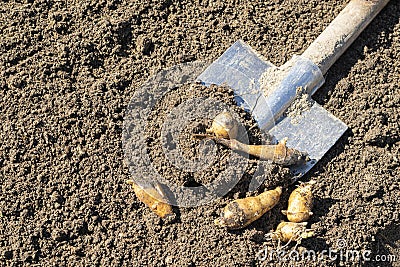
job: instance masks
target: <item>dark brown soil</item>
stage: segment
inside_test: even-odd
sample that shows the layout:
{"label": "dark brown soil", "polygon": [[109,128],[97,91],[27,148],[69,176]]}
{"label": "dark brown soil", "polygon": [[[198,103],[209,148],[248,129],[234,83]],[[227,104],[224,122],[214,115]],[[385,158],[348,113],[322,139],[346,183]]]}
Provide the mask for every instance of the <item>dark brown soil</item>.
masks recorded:
{"label": "dark brown soil", "polygon": [[[201,185],[209,185],[211,191],[212,186],[228,184],[230,180],[235,178],[240,163],[245,169],[238,184],[227,194],[228,199],[234,194],[245,195],[253,178],[263,179],[262,187],[258,190],[290,184],[292,176],[288,169],[268,163],[259,163],[257,159],[253,157],[249,158],[245,155],[235,153],[221,145],[216,145],[211,139],[196,140],[192,134],[206,134],[206,129],[211,128],[212,118],[229,107],[239,123],[238,139],[243,143],[260,144],[273,142],[266,134],[261,134],[250,114],[236,105],[233,92],[229,87],[213,85],[209,87],[198,84],[187,83],[170,92],[154,106],[153,110],[148,118],[147,128],[144,132],[147,139],[147,146],[152,165],[158,173],[168,181],[178,186],[194,187]],[[207,105],[200,107],[199,102],[203,99],[211,101],[212,108],[208,109]],[[257,168],[262,168],[262,177],[258,177],[260,172]],[[193,119],[186,118],[189,114]],[[178,107],[184,105],[184,110]],[[171,114],[174,109],[178,110]]]}
{"label": "dark brown soil", "polygon": [[[288,194],[284,193],[282,203],[246,229],[231,232],[216,228],[213,222],[223,206],[231,200],[245,195],[245,179],[228,195],[214,203],[194,208],[176,208],[177,218],[171,222],[163,222],[136,199],[131,189],[123,182],[131,177],[124,160],[122,137],[124,113],[132,97],[143,82],[161,69],[192,60],[213,61],[237,39],[242,39],[278,66],[295,54],[300,54],[342,9],[347,1],[180,1],[82,1],[60,2],[28,0],[16,3],[7,1],[0,4],[0,118],[2,130],[0,134],[0,264],[6,266],[32,265],[49,266],[144,266],[225,266],[284,265],[313,266],[358,265],[354,262],[336,260],[288,262],[261,261],[256,258],[256,253],[267,246],[272,247],[265,235],[285,218],[279,211],[285,208]],[[349,126],[349,130],[303,180],[316,180],[314,215],[310,221],[318,236],[303,241],[297,249],[321,251],[338,248],[338,239],[346,240],[348,250],[371,250],[371,256],[394,254],[399,261],[400,140],[399,120],[400,94],[400,1],[392,0],[327,74],[326,83],[318,92],[314,99]],[[400,266],[398,262],[362,262],[362,266]],[[207,183],[212,176],[201,175],[197,177],[187,175],[193,183]],[[193,96],[181,89],[183,100]],[[285,177],[284,171],[277,167],[273,172]],[[166,105],[173,105],[173,91]],[[250,137],[257,139],[257,131],[251,131]],[[156,132],[150,128],[143,131],[150,135]],[[175,181],[185,183],[184,175]],[[251,120],[243,120],[247,129]],[[225,153],[222,147],[217,147],[218,152]],[[251,164],[247,173],[254,171]]]}

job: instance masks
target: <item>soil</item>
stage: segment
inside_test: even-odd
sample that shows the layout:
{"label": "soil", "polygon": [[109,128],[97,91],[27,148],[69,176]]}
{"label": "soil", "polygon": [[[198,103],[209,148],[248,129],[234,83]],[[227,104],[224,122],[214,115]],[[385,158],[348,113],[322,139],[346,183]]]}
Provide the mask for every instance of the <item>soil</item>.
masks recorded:
{"label": "soil", "polygon": [[[235,104],[233,91],[229,87],[212,85],[208,87],[198,84],[186,83],[172,91],[156,104],[147,120],[148,128],[144,131],[147,138],[147,146],[152,165],[161,176],[169,182],[178,186],[193,187],[204,185],[212,192],[216,187],[225,185],[235,181],[235,178],[239,178],[238,183],[227,195],[228,199],[234,194],[245,195],[253,178],[263,179],[261,190],[282,185],[288,185],[291,181],[292,176],[288,169],[268,163],[259,164],[256,158],[238,154],[221,145],[216,145],[210,138],[197,141],[193,134],[205,134],[207,129],[211,128],[212,119],[221,112],[229,108],[239,123],[238,140],[248,144],[263,144],[271,142],[269,136],[261,133],[251,115]],[[198,105],[198,101],[192,100],[202,98],[208,100],[213,99],[211,108],[206,105]],[[243,166],[244,170],[240,177],[236,177],[238,166]],[[171,115],[171,111],[177,108],[176,115]],[[258,178],[261,166],[263,175]],[[178,105],[183,105],[185,112]]]}
{"label": "soil", "polygon": [[302,87],[298,87],[296,91],[296,97],[286,111],[284,115],[290,118],[291,118],[291,123],[293,124],[297,124],[302,117],[304,113],[305,112],[309,110],[312,106],[313,102],[310,98],[309,94],[306,93]]}
{"label": "soil", "polygon": [[[231,266],[287,265],[296,266],[399,266],[400,134],[399,125],[400,85],[400,2],[392,0],[326,75],[326,83],[312,98],[349,126],[349,130],[313,169],[303,177],[302,181],[315,180],[315,203],[309,225],[317,233],[315,237],[303,240],[296,250],[313,250],[320,255],[325,250],[342,248],[342,240],[347,242],[344,250],[371,251],[370,257],[396,255],[397,262],[351,262],[339,257],[318,262],[304,260],[285,262],[274,260],[261,261],[256,255],[260,250],[278,246],[268,240],[268,233],[285,217],[281,214],[293,185],[282,195],[282,203],[245,229],[232,231],[215,227],[214,220],[230,200],[256,193],[247,191],[248,180],[244,179],[226,196],[210,204],[188,208],[174,208],[177,215],[174,221],[163,221],[137,200],[130,187],[123,182],[132,177],[124,158],[122,139],[125,110],[138,88],[150,77],[162,69],[194,60],[212,62],[237,39],[242,39],[275,64],[280,66],[295,54],[301,54],[347,3],[343,0],[311,1],[123,1],[116,0],[59,2],[27,0],[15,2],[5,1],[0,6],[0,119],[1,123],[0,142],[0,265],[5,266],[35,265],[40,266],[208,266],[212,265]],[[191,186],[212,181],[217,167],[207,175],[177,176],[174,181]],[[159,107],[171,107],[179,97],[190,99],[195,93],[180,87],[170,93]],[[272,165],[274,177],[265,187],[278,183],[275,179],[286,179],[285,169]],[[163,158],[155,155],[159,142],[149,143],[149,154],[160,168]],[[196,120],[184,128],[200,131],[210,123]],[[156,134],[157,118],[144,132],[149,136]],[[243,124],[248,130],[252,122],[241,110]],[[251,158],[247,174],[251,175],[258,162]],[[259,133],[251,129],[249,137],[256,142]],[[188,142],[188,157],[192,157],[194,143]],[[223,147],[216,146],[216,153],[228,153]],[[228,96],[226,89],[220,96]],[[292,243],[287,249],[296,249]]]}

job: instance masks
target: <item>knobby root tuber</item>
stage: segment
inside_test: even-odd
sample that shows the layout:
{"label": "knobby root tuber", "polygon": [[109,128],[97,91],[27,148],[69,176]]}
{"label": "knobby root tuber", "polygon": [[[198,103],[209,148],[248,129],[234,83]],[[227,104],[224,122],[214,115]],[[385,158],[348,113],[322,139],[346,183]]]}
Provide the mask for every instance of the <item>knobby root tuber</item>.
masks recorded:
{"label": "knobby root tuber", "polygon": [[288,201],[288,209],[281,212],[287,216],[288,220],[292,222],[304,222],[308,220],[313,213],[311,211],[313,204],[312,187],[315,183],[315,181],[311,181],[309,182],[300,184],[291,194]]}
{"label": "knobby root tuber", "polygon": [[243,152],[257,157],[263,160],[270,160],[276,164],[285,165],[290,165],[302,163],[308,160],[308,158],[306,154],[295,149],[289,148],[286,146],[287,138],[284,139],[276,145],[250,145],[244,144],[236,140],[230,140],[218,138],[213,138],[216,142],[224,145],[234,150]]}
{"label": "knobby root tuber", "polygon": [[267,191],[257,196],[253,197],[248,197],[243,199],[239,199],[235,200],[227,205],[223,210],[220,217],[214,221],[216,225],[230,229],[238,229],[243,228],[259,218],[268,211],[272,209],[278,202],[280,198],[282,191],[282,187],[278,187],[273,190]]}
{"label": "knobby root tuber", "polygon": [[293,241],[300,242],[302,238],[303,239],[308,238],[314,236],[314,232],[310,229],[306,229],[307,222],[298,223],[290,222],[281,222],[277,227],[276,231],[272,233],[271,234],[271,238],[275,240],[278,240],[284,242],[288,242]]}
{"label": "knobby root tuber", "polygon": [[213,120],[211,128],[206,130],[207,135],[208,134],[214,134],[217,138],[234,139],[237,137],[238,133],[238,124],[237,122],[229,112],[225,111],[217,115]]}
{"label": "knobby root tuber", "polygon": [[164,194],[159,184],[154,187],[150,187],[144,188],[135,183],[133,180],[127,180],[126,183],[132,186],[136,195],[140,201],[146,205],[156,214],[161,218],[165,218],[174,215],[171,205],[169,205],[165,199]]}

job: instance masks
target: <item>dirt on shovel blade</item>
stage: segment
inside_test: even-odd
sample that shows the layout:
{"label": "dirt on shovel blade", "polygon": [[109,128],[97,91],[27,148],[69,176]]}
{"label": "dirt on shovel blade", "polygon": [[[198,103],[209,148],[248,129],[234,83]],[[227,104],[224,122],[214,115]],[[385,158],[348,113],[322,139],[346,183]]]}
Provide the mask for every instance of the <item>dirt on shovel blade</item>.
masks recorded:
{"label": "dirt on shovel blade", "polygon": [[[273,251],[278,245],[269,241],[267,234],[286,218],[280,211],[287,208],[288,195],[296,186],[290,185],[276,207],[245,229],[233,231],[218,228],[213,224],[223,207],[234,199],[256,194],[247,190],[258,161],[251,157],[242,179],[227,195],[209,204],[190,208],[175,208],[176,220],[162,221],[139,201],[125,181],[132,178],[124,159],[122,140],[125,111],[131,99],[146,80],[162,69],[194,60],[213,61],[238,39],[242,39],[275,64],[280,66],[295,54],[301,54],[348,2],[343,0],[321,1],[100,1],[3,1],[0,9],[0,266],[322,266],[399,266],[400,134],[399,126],[400,116],[400,2],[392,0],[326,75],[326,83],[313,98],[349,126],[349,130],[302,181],[315,180],[315,201],[308,227],[315,231],[316,236],[302,241],[296,248],[293,243],[285,248],[286,258],[281,260]],[[163,114],[183,100],[199,96],[213,96],[235,109],[245,128],[249,130],[254,122],[249,115],[235,106],[229,90],[207,89],[203,88],[197,93],[183,86],[169,92],[153,110],[152,117],[143,133],[150,138],[147,151],[156,169],[176,184],[195,186],[212,182],[223,168],[224,155],[230,151],[220,146],[216,148],[221,163],[213,162],[212,168],[196,173],[176,169],[163,156],[157,131],[163,123]],[[210,124],[210,120],[189,122],[180,135],[179,144],[186,158],[195,157],[197,145],[188,135],[205,130]],[[281,183],[286,185],[290,175],[286,169],[272,165],[264,173],[266,181],[258,192]],[[257,143],[261,137],[260,132],[253,128],[249,132],[250,141]],[[316,258],[303,258],[302,252],[315,252]]]}

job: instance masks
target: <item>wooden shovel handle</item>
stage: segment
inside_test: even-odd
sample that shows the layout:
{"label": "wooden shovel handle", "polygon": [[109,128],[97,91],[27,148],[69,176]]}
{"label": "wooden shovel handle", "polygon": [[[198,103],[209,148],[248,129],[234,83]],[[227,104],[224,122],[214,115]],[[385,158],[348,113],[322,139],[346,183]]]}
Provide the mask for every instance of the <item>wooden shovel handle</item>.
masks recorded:
{"label": "wooden shovel handle", "polygon": [[330,24],[308,48],[303,54],[303,56],[313,61],[321,70],[324,75],[327,71],[344,52],[365,28],[390,0],[351,0],[348,4]]}

